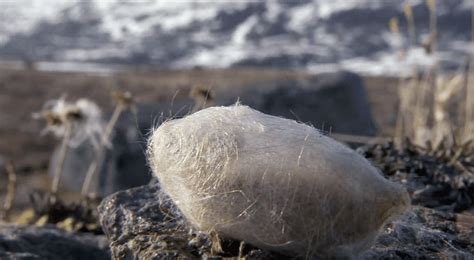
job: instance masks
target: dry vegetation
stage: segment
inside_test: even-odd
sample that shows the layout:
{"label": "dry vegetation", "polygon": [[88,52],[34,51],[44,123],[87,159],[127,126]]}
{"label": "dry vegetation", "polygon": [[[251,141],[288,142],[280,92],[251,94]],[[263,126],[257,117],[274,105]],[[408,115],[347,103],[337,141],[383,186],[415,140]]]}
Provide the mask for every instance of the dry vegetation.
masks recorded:
{"label": "dry vegetation", "polygon": [[[411,48],[421,45],[425,50],[426,54],[432,56],[435,62],[427,68],[419,67],[414,67],[412,75],[405,78],[401,76],[399,87],[399,109],[396,127],[396,137],[399,144],[406,136],[420,146],[438,147],[443,143],[448,146],[458,143],[462,144],[472,140],[474,136],[474,67],[474,60],[472,54],[467,64],[467,69],[463,68],[452,76],[440,71],[440,65],[437,59],[437,37],[436,2],[432,0],[427,0],[426,4],[430,12],[429,35],[426,41],[421,43],[417,42],[414,14],[411,6],[406,4],[404,10],[405,16],[408,26],[408,44],[407,49],[401,49],[402,56]],[[399,36],[403,37],[396,18],[391,18],[390,23],[391,32]],[[474,51],[474,37],[472,49]]]}

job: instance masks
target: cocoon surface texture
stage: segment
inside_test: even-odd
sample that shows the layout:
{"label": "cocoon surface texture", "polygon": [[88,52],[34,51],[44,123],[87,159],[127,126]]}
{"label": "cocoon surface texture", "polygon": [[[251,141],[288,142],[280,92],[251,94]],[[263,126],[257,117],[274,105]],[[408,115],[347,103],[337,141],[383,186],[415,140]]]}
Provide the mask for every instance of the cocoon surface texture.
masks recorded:
{"label": "cocoon surface texture", "polygon": [[402,213],[409,204],[408,194],[402,187],[383,178],[371,164],[361,156],[345,146],[324,135],[314,128],[294,121],[264,114],[245,106],[236,105],[228,107],[214,107],[205,109],[181,119],[168,121],[155,130],[149,142],[149,160],[154,172],[159,179],[163,190],[168,194],[192,226],[203,231],[216,230],[221,236],[245,241],[259,247],[294,256],[328,256],[355,255],[370,246],[378,231],[387,220]]}

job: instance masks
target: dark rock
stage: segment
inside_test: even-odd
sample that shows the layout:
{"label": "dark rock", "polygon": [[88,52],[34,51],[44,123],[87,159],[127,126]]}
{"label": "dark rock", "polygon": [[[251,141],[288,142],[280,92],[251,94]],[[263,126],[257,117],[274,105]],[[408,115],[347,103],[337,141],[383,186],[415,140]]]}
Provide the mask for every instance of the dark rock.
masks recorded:
{"label": "dark rock", "polygon": [[[114,258],[123,259],[158,259],[179,257],[197,257],[191,251],[199,251],[196,249],[207,242],[204,241],[198,241],[197,236],[190,240],[186,240],[189,236],[187,229],[180,228],[178,221],[172,216],[167,218],[162,209],[166,207],[165,204],[160,202],[161,196],[158,185],[155,181],[153,184],[124,191],[118,192],[104,199],[98,208],[102,227],[109,240],[112,254]],[[193,248],[193,250],[188,250],[188,248]]]}
{"label": "dark rock", "polygon": [[442,144],[433,150],[429,145],[425,148],[417,146],[406,140],[401,147],[397,147],[391,142],[381,144],[367,145],[357,150],[364,155],[375,164],[381,168],[385,177],[398,182],[406,186],[412,198],[412,204],[425,206],[423,207],[415,207],[401,219],[388,225],[378,238],[374,247],[363,255],[363,259],[474,259],[474,217],[472,213],[457,214],[454,212],[464,212],[474,207],[474,175],[469,171],[473,167],[468,162],[472,155],[473,148],[466,145],[448,145]]}
{"label": "dark rock", "polygon": [[325,131],[331,131],[337,133],[341,133],[361,135],[374,135],[376,131],[375,123],[372,117],[365,86],[361,78],[356,74],[348,72],[338,72],[336,73],[328,73],[315,75],[308,79],[298,81],[294,80],[281,82],[272,82],[277,87],[270,90],[259,90],[263,89],[257,86],[240,97],[240,102],[250,106],[262,112],[273,115],[287,118],[310,124]]}
{"label": "dark rock", "polygon": [[[391,223],[386,226],[372,248],[361,255],[359,259],[474,259],[474,230],[472,228],[463,228],[457,220],[456,215],[422,207],[415,207],[400,219]],[[471,223],[474,223],[474,216],[470,215]]]}
{"label": "dark rock", "polygon": [[[235,257],[239,255],[239,241],[220,241],[224,252],[219,254],[211,252],[212,240],[208,234],[191,230],[172,203],[159,191],[159,184],[154,180],[149,185],[118,192],[104,199],[99,207],[99,211],[102,227],[109,240],[112,254],[114,258],[123,259],[134,259],[193,258],[222,259],[222,257]],[[248,245],[243,251],[243,255],[253,259],[288,259],[280,255],[271,253]]]}
{"label": "dark rock", "polygon": [[393,142],[388,142],[384,144],[373,144],[358,148],[358,151],[380,168],[384,176],[389,179],[405,185],[412,199],[412,204],[419,205],[444,211],[456,212],[460,212],[474,208],[474,166],[469,161],[474,155],[474,146],[462,145],[442,146],[436,149],[419,147],[407,141],[401,148],[396,147]]}
{"label": "dark rock", "polygon": [[77,235],[52,227],[19,226],[13,225],[0,224],[0,259],[56,259],[60,260],[65,259],[110,259],[110,254],[108,249],[107,242],[104,236],[94,236],[90,234],[85,234]]}
{"label": "dark rock", "polygon": [[[164,120],[171,117],[178,117],[188,114],[193,104],[189,101],[180,103],[142,104],[138,105],[137,114],[130,111],[124,112],[121,116],[114,130],[111,140],[112,145],[110,149],[106,149],[104,158],[95,177],[92,181],[90,191],[102,196],[110,194],[116,191],[138,186],[148,183],[150,179],[149,169],[147,165],[145,154],[147,140],[146,138],[153,126],[156,126]],[[96,150],[90,141],[86,141],[78,146],[70,149],[65,160],[63,174],[61,181],[63,188],[75,191],[80,191],[84,179],[89,166],[93,160],[98,157]],[[54,165],[57,158],[58,148],[51,159],[51,165]]]}
{"label": "dark rock", "polygon": [[[238,256],[240,241],[220,241],[225,252],[218,254],[211,254],[212,240],[208,234],[193,232],[179,215],[169,200],[164,199],[156,182],[148,185],[116,193],[106,198],[99,207],[101,222],[104,231],[108,236],[113,256],[122,259],[134,259],[138,258],[155,259],[178,257],[184,258],[209,257],[208,259],[222,259],[223,256],[232,257]],[[474,216],[467,216],[464,222],[472,224],[463,228],[458,219],[458,215],[421,207],[414,207],[401,218],[386,225],[377,239],[373,247],[361,255],[359,259],[415,259],[438,258],[445,256],[449,259],[472,259],[474,255]],[[244,246],[244,256],[250,259],[285,259],[287,257],[249,246]]]}

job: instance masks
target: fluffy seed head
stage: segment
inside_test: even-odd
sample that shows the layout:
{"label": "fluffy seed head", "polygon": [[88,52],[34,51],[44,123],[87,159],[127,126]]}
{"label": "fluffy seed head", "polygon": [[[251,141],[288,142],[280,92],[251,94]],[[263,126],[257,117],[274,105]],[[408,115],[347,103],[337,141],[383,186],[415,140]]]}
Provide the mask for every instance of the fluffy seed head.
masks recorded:
{"label": "fluffy seed head", "polygon": [[44,119],[46,123],[46,127],[43,131],[44,133],[51,132],[58,137],[64,136],[66,129],[65,124],[71,124],[73,131],[73,135],[69,145],[76,146],[83,142],[87,139],[91,140],[93,144],[97,144],[98,139],[103,129],[102,113],[99,107],[93,102],[87,99],[80,99],[75,102],[67,102],[63,96],[62,98],[55,100],[50,100],[45,104],[40,112],[33,114],[33,117],[37,119]]}

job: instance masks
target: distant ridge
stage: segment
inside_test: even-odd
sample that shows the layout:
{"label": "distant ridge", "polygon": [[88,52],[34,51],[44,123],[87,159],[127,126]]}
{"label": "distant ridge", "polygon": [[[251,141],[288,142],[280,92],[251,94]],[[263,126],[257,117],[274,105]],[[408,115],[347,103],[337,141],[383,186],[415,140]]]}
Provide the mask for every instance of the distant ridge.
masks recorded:
{"label": "distant ridge", "polygon": [[[397,43],[388,31],[388,20],[395,15],[399,18],[402,32],[406,31],[402,7],[399,1],[356,0],[246,1],[168,1],[70,0],[9,0],[0,2],[0,59],[7,60],[25,59],[47,61],[90,62],[122,64],[149,64],[175,68],[204,67],[263,66],[287,68],[306,68],[310,70],[326,70],[334,68],[343,68],[371,74],[385,74],[396,73],[408,66],[400,62],[394,50]],[[470,7],[467,0],[438,1],[440,48],[447,69],[453,69],[461,64],[468,49],[470,30]],[[421,39],[428,31],[428,10],[422,0],[411,1],[414,5],[415,22]],[[412,50],[408,63],[426,64],[432,61],[419,48]]]}

